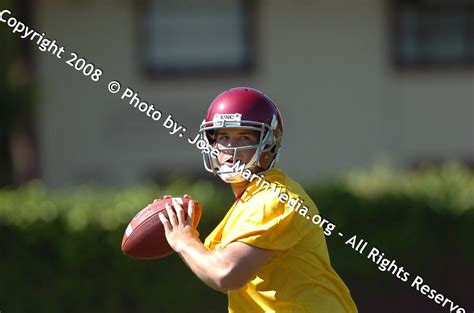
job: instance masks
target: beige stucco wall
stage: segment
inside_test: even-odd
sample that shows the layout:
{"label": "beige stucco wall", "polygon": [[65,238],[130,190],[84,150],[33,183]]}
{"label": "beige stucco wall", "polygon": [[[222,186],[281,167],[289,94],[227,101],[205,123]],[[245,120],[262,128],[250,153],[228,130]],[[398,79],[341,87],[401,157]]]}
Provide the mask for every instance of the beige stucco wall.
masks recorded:
{"label": "beige stucco wall", "polygon": [[369,165],[380,154],[389,154],[397,164],[403,165],[420,156],[448,157],[474,155],[474,75],[472,71],[442,71],[403,73],[395,71],[390,64],[385,3],[377,0],[353,1],[327,0],[321,1],[259,1],[255,33],[258,39],[258,58],[255,72],[248,75],[150,81],[140,71],[135,9],[131,1],[83,2],[79,4],[56,1],[39,1],[35,27],[65,45],[68,52],[76,52],[105,71],[100,83],[90,81],[61,61],[45,54],[38,54],[38,74],[43,94],[39,121],[42,175],[49,184],[55,186],[75,184],[91,180],[114,184],[130,183],[148,176],[153,170],[164,171],[178,168],[204,174],[199,153],[183,139],[171,137],[166,130],[106,91],[106,83],[114,78],[139,92],[143,100],[153,103],[166,113],[171,113],[188,128],[189,137],[195,133],[210,100],[220,91],[232,86],[247,85],[262,89],[279,105],[285,120],[284,148],[280,165],[296,178],[311,181],[357,166]]}

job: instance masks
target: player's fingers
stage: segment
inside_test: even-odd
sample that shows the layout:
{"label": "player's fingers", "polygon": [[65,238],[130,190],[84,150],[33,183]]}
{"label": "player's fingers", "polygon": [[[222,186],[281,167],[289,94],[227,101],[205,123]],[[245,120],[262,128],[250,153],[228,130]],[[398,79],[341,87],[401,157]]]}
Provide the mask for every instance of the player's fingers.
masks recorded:
{"label": "player's fingers", "polygon": [[187,217],[186,224],[193,226],[193,224],[195,213],[195,205],[193,200],[191,200],[188,202],[188,206]]}
{"label": "player's fingers", "polygon": [[164,215],[164,214],[160,212],[158,215],[160,220],[162,223],[164,227],[166,233],[167,233],[171,230],[171,226],[169,221],[168,220]]}
{"label": "player's fingers", "polygon": [[183,198],[185,198],[192,199],[190,195],[186,194],[184,194]]}
{"label": "player's fingers", "polygon": [[166,210],[168,214],[168,217],[170,222],[173,227],[177,225],[178,223],[178,221],[175,213],[173,209],[170,204],[167,203],[165,206]]}
{"label": "player's fingers", "polygon": [[177,201],[174,197],[172,200],[172,202],[176,212],[178,222],[180,223],[178,224],[184,224],[185,222],[184,211],[182,207]]}
{"label": "player's fingers", "polygon": [[168,194],[166,195],[164,195],[163,199],[173,198],[172,197],[172,196]]}

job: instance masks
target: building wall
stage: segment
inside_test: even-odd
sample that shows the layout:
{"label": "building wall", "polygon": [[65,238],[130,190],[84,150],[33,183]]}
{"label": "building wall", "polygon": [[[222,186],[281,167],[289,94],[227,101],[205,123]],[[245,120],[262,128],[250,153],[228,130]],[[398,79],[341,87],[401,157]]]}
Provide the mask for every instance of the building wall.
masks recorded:
{"label": "building wall", "polygon": [[[257,6],[256,36],[258,53],[255,71],[247,75],[151,80],[142,75],[139,64],[138,17],[133,1],[79,2],[42,1],[38,5],[36,28],[62,43],[68,52],[75,52],[105,70],[100,83],[90,81],[58,59],[38,52],[38,76],[42,90],[41,111],[39,118],[41,165],[43,177],[51,186],[61,186],[93,181],[109,184],[126,184],[175,169],[204,175],[199,152],[184,140],[195,134],[211,99],[221,91],[232,86],[247,85],[263,90],[277,103],[284,117],[284,143],[280,166],[297,179],[312,181],[338,173],[354,166],[369,166],[378,155],[387,154],[399,165],[404,165],[419,157],[440,157],[473,156],[474,150],[474,73],[469,71],[398,72],[390,64],[387,12],[386,2],[376,0],[352,1],[339,0],[309,1],[258,1]],[[188,128],[187,136],[179,138],[168,135],[166,130],[106,90],[106,82],[115,79],[139,92],[141,99],[156,105],[166,114],[171,114]]]}

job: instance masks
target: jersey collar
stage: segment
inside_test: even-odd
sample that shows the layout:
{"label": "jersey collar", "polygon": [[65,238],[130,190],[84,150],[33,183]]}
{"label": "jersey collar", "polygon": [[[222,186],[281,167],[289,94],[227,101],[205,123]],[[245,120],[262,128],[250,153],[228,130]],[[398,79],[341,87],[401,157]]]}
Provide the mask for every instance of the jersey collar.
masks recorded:
{"label": "jersey collar", "polygon": [[[245,202],[249,200],[254,195],[258,192],[260,188],[259,188],[262,184],[262,179],[260,182],[258,179],[254,179],[251,183],[250,181],[245,191],[235,200],[238,201]],[[277,168],[274,167],[272,168],[258,173],[258,175],[262,177],[263,175],[263,179],[271,183],[275,181],[279,180],[279,178],[283,177],[283,174],[281,170]]]}

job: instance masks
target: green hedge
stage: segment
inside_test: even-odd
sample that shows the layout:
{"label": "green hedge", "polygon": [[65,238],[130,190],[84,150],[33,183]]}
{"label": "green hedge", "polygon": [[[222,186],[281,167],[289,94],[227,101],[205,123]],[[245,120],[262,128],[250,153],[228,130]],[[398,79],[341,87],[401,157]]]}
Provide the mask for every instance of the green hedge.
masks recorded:
{"label": "green hedge", "polygon": [[[174,195],[190,194],[201,202],[204,210],[199,229],[202,240],[215,227],[233,202],[231,188],[205,181],[175,179],[165,186],[144,185],[116,190],[88,186],[60,192],[47,191],[38,181],[15,190],[7,189],[0,190],[0,311],[5,312],[79,312],[83,313],[160,312],[226,312],[226,296],[208,288],[198,280],[176,254],[157,261],[132,260],[121,254],[120,243],[126,225],[136,212],[154,199],[168,193]],[[374,264],[344,244],[344,240],[354,233],[384,252],[387,257],[402,265],[414,276],[419,274],[436,289],[466,306],[470,297],[468,286],[472,286],[474,252],[472,246],[474,223],[474,172],[455,164],[449,164],[439,169],[424,169],[410,173],[399,173],[386,166],[377,166],[370,170],[352,172],[342,178],[306,187],[324,216],[336,225],[336,230],[345,233],[344,239],[334,235],[327,237],[333,264],[350,288],[361,312],[378,312],[389,304],[393,310],[406,308],[408,303],[419,305],[418,312],[442,312],[441,308],[388,273],[381,273]]]}

